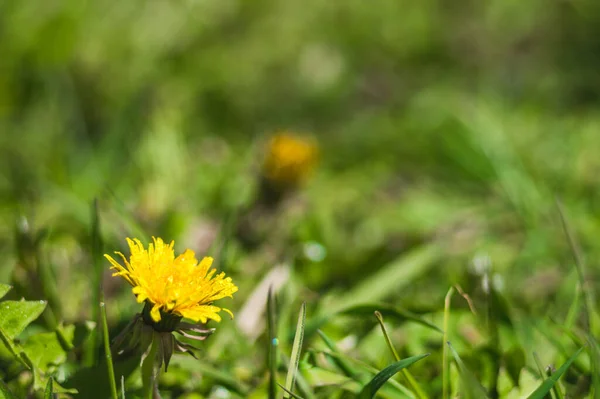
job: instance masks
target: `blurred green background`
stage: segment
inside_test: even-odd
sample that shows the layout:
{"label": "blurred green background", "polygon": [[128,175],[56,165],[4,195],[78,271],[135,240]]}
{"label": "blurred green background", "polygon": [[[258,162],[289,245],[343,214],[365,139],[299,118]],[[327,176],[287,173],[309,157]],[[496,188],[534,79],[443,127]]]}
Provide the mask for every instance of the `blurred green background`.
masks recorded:
{"label": "blurred green background", "polygon": [[[290,266],[291,277],[281,295],[282,323],[293,327],[300,302],[306,300],[313,315],[333,303],[383,300],[438,319],[448,287],[456,283],[477,297],[479,265],[491,263],[491,279],[517,313],[563,319],[576,293],[577,277],[556,205],[558,197],[587,257],[589,286],[597,289],[600,275],[595,260],[600,254],[600,176],[600,2],[590,0],[472,1],[423,0],[323,1],[158,0],[125,2],[64,0],[42,2],[0,1],[0,138],[1,172],[0,282],[20,281],[19,233],[45,231],[41,251],[53,274],[65,321],[91,319],[90,204],[97,198],[105,253],[123,249],[126,235],[148,242],[152,235],[175,240],[177,251],[192,247],[200,256],[212,254],[241,288],[228,306],[237,314],[267,273],[280,262]],[[312,178],[277,209],[252,214],[267,138],[281,130],[312,136],[319,144],[320,161]],[[252,366],[263,360],[250,340],[244,343],[235,321],[220,323],[221,338],[207,340],[207,357],[250,386],[260,385],[261,375]],[[122,281],[105,281],[110,324],[115,333],[138,308]],[[339,340],[350,332],[362,337],[374,324],[370,315],[368,322],[341,322],[329,332]],[[236,229],[258,230],[260,239],[249,247],[235,233]],[[359,356],[381,368],[390,360],[364,350]],[[211,391],[207,382],[203,389],[182,385],[172,392]],[[440,377],[430,366],[419,373],[425,381]],[[405,273],[401,265],[413,256],[419,266]],[[397,270],[402,280],[394,286],[385,273]],[[25,282],[20,293],[32,299]],[[399,329],[402,344],[412,341]],[[381,270],[382,280],[367,280]]]}

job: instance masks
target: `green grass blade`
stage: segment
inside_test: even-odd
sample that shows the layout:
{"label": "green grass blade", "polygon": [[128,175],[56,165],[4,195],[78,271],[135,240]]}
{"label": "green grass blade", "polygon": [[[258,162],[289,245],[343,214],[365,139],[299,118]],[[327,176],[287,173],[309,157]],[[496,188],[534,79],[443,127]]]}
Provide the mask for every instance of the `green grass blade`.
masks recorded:
{"label": "green grass blade", "polygon": [[447,399],[450,386],[449,375],[449,371],[448,350],[449,346],[445,344],[448,340],[449,316],[450,312],[451,298],[454,292],[454,287],[450,287],[446,295],[445,299],[443,329],[443,342],[442,365],[442,392],[443,390],[442,398]]}
{"label": "green grass blade", "polygon": [[[91,211],[91,224],[90,231],[92,270],[92,277],[90,280],[90,290],[92,297],[92,303],[97,304],[102,301],[101,297],[103,268],[102,263],[103,259],[103,244],[100,229],[100,222],[97,198],[92,202]],[[86,342],[83,355],[83,361],[86,366],[90,367],[96,364],[96,349],[99,343],[97,330],[95,328],[90,334],[89,338]],[[91,319],[95,322],[99,321],[98,307],[93,304],[91,312]]]}
{"label": "green grass blade", "polygon": [[[352,378],[356,376],[357,372],[345,359],[337,357],[330,357],[343,373],[347,376]],[[320,329],[317,332],[327,347],[333,352],[337,354],[340,352],[335,343],[324,333]]]}
{"label": "green grass blade", "polygon": [[582,347],[563,364],[558,370],[545,380],[542,383],[534,392],[527,397],[527,399],[543,399],[552,389],[559,379],[566,371],[571,365],[582,351],[583,351],[584,347]]}
{"label": "green grass blade", "polygon": [[267,351],[269,372],[269,399],[276,399],[277,382],[276,380],[277,374],[277,348],[278,344],[277,337],[276,310],[276,305],[273,293],[273,289],[271,285],[268,292],[267,303],[268,342],[268,347]]}
{"label": "green grass blade", "polygon": [[47,382],[44,394],[44,399],[53,399],[53,379],[54,378],[50,377]]}
{"label": "green grass blade", "polygon": [[488,394],[484,388],[474,375],[466,366],[450,342],[448,342],[449,349],[454,358],[456,362],[458,367],[461,380],[462,389],[464,397],[468,399],[480,399],[489,398]]}
{"label": "green grass blade", "polygon": [[[401,370],[405,379],[407,380],[408,384],[415,393],[419,399],[427,399],[427,396],[416,380],[414,378],[410,372],[405,368]],[[396,362],[401,360],[387,332],[384,322],[383,317],[379,311],[375,311],[375,315],[380,325],[383,334],[387,344]]]}
{"label": "green grass blade", "polygon": [[424,355],[414,356],[394,363],[382,370],[367,384],[363,388],[359,394],[357,399],[369,399],[373,398],[379,389],[394,375],[401,370],[428,356],[430,354],[422,354]]}
{"label": "green grass blade", "polygon": [[292,398],[297,399],[303,399],[303,398],[295,394],[287,389],[282,385],[280,384],[276,384],[283,389],[285,393],[289,394]]}
{"label": "green grass blade", "polygon": [[121,379],[121,399],[126,399],[125,390],[125,378],[122,374]]}
{"label": "green grass blade", "polygon": [[563,229],[568,241],[573,257],[579,280],[579,282],[583,296],[583,307],[587,330],[592,333],[598,332],[597,320],[598,314],[595,309],[595,299],[592,291],[586,282],[584,257],[581,254],[581,249],[573,234],[566,218],[564,210],[561,202],[558,199],[556,202]]}
{"label": "green grass blade", "polygon": [[105,303],[101,301],[100,306],[100,311],[102,326],[105,355],[107,366],[108,377],[110,386],[111,394],[111,399],[118,399],[117,390],[111,352],[106,313]]}
{"label": "green grass blade", "polygon": [[306,304],[303,303],[299,314],[295,337],[293,343],[292,352],[285,384],[286,392],[284,392],[283,398],[289,398],[288,391],[292,392],[299,363],[304,333],[304,329],[306,316]]}

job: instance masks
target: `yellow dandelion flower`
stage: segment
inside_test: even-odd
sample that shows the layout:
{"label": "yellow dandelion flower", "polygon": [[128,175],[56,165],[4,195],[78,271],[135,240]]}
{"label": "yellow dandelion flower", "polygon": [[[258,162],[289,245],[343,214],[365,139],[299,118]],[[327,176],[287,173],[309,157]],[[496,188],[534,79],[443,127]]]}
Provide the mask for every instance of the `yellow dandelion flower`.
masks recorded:
{"label": "yellow dandelion flower", "polygon": [[225,277],[225,273],[216,274],[216,269],[210,269],[213,261],[212,257],[204,257],[199,263],[194,252],[188,249],[182,254],[175,257],[173,248],[174,241],[167,245],[162,239],[153,237],[153,243],[148,244],[148,249],[137,239],[127,239],[131,254],[129,260],[120,252],[116,252],[123,260],[124,266],[108,255],[104,255],[111,263],[111,269],[115,270],[114,276],[120,276],[133,286],[132,292],[136,295],[138,303],[146,302],[146,306],[151,308],[149,313],[152,320],[157,323],[161,321],[161,315],[174,315],[205,323],[210,319],[220,322],[221,318],[218,313],[222,310],[233,316],[230,310],[213,305],[214,301],[227,297],[231,297],[238,289],[233,283],[230,277]]}
{"label": "yellow dandelion flower", "polygon": [[267,152],[263,166],[263,173],[266,178],[275,184],[285,186],[294,186],[304,181],[312,172],[316,164],[318,150],[315,142],[306,138],[301,137],[286,133],[281,133],[272,137],[267,146]]}

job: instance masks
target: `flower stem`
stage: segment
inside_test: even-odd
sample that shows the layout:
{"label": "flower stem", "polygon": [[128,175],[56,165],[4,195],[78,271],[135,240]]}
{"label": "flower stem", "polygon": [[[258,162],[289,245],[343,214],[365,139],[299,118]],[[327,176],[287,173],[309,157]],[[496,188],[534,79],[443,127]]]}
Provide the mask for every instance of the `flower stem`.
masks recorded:
{"label": "flower stem", "polygon": [[107,366],[108,378],[110,384],[111,392],[111,399],[118,399],[117,393],[115,377],[112,359],[112,355],[110,347],[109,337],[106,314],[106,309],[103,296],[101,293],[102,302],[100,302],[100,309],[102,325],[103,338],[105,354]]}
{"label": "flower stem", "polygon": [[160,370],[157,366],[157,356],[159,344],[159,338],[157,334],[153,332],[152,337],[152,341],[150,349],[146,357],[142,361],[141,367],[143,390],[143,399],[153,399],[154,397],[155,385],[157,384],[158,376]]}

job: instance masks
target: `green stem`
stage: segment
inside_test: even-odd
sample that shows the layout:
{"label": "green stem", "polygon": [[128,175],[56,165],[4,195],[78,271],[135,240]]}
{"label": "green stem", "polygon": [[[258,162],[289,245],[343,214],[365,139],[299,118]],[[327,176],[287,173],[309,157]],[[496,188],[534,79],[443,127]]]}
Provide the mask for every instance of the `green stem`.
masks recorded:
{"label": "green stem", "polygon": [[450,388],[449,372],[448,351],[448,344],[447,346],[448,338],[449,320],[450,312],[451,298],[454,292],[454,287],[451,287],[447,293],[445,299],[443,329],[443,342],[442,365],[442,398],[447,399],[449,394]]}
{"label": "green stem", "polygon": [[154,395],[155,385],[158,378],[158,374],[160,370],[156,367],[156,362],[159,344],[159,338],[157,334],[153,332],[151,346],[149,352],[142,362],[141,368],[143,388],[143,399],[153,399]]}
{"label": "green stem", "polygon": [[114,371],[110,346],[110,340],[109,338],[105,303],[100,301],[100,309],[102,325],[103,333],[103,339],[107,366],[108,376],[111,392],[111,399],[118,399],[117,390]]}
{"label": "green stem", "polygon": [[[407,369],[402,369],[402,373],[412,390],[416,395],[420,399],[428,399],[426,394],[412,375]],[[375,311],[375,315],[378,320],[387,344],[394,357],[397,362],[401,360],[386,330],[382,314],[378,311]]]}

